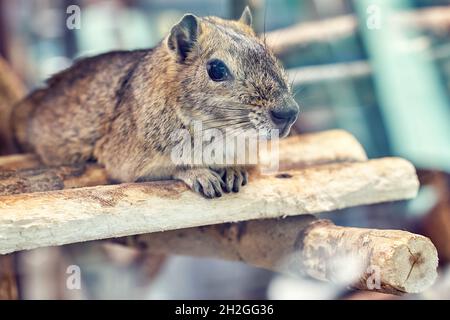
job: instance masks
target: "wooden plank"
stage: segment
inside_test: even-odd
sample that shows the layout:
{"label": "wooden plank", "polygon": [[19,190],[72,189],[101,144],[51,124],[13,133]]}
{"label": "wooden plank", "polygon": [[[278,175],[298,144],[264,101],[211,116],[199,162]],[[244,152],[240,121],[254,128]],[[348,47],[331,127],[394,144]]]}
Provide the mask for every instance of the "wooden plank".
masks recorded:
{"label": "wooden plank", "polygon": [[[0,157],[0,195],[5,195],[65,189],[108,184],[108,179],[105,171],[100,165],[90,164],[83,166],[71,166],[44,168],[36,156],[31,154],[25,155],[13,155]],[[279,145],[279,169],[283,170],[308,166],[339,162],[351,162],[367,160],[366,154],[357,140],[348,132],[341,130],[332,130],[324,132],[300,135],[280,140]],[[261,162],[268,161],[263,153]]]}
{"label": "wooden plank", "polygon": [[145,183],[135,183],[13,195],[0,197],[0,253],[7,253],[20,250],[92,240],[229,222],[285,216],[324,212],[353,206],[411,198],[415,196],[419,186],[414,167],[406,160],[395,158],[385,158],[357,163],[346,163],[325,165],[271,175],[250,176],[249,184],[238,194],[228,194],[218,199],[208,200],[192,192],[181,182],[169,181]]}

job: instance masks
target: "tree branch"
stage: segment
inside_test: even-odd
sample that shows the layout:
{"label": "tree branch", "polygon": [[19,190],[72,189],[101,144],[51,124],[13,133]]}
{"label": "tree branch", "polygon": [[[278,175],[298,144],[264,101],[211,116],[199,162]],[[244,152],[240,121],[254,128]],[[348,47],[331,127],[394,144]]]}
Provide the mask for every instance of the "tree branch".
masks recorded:
{"label": "tree branch", "polygon": [[[277,55],[282,55],[288,52],[313,43],[323,43],[332,41],[349,36],[357,32],[358,24],[357,17],[353,15],[345,15],[323,20],[301,23],[285,28],[266,33],[266,42]],[[450,28],[450,8],[442,6],[410,11],[398,12],[389,21],[396,25],[400,24],[410,28],[412,27],[419,28],[423,30],[431,30],[437,32],[448,32]]]}
{"label": "tree branch", "polygon": [[341,227],[336,226],[328,220],[319,220],[309,215],[279,219],[268,219],[184,229],[140,235],[118,239],[114,242],[138,248],[153,253],[163,253],[215,258],[241,262],[275,271],[296,275],[307,275],[320,280],[343,284],[342,275],[352,270],[352,277],[346,279],[345,285],[362,290],[373,290],[385,293],[401,294],[419,292],[430,286],[436,278],[437,252],[430,239],[404,231],[392,230],[381,230]]}

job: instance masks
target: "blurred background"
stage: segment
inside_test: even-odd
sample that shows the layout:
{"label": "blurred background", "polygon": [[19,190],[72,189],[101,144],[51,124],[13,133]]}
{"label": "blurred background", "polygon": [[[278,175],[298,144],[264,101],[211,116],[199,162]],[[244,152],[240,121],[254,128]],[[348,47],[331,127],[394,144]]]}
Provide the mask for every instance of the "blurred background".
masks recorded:
{"label": "blurred background", "polygon": [[[74,59],[116,49],[131,49],[152,47],[161,40],[184,13],[191,12],[200,16],[214,15],[226,18],[238,18],[247,4],[252,8],[255,31],[265,35],[268,42],[287,69],[301,108],[301,115],[293,130],[294,134],[341,128],[351,132],[363,145],[369,157],[400,156],[412,161],[417,168],[422,185],[418,196],[415,200],[347,209],[337,215],[329,214],[321,215],[340,225],[408,230],[429,236],[438,248],[441,267],[439,280],[432,289],[414,298],[435,298],[450,299],[450,274],[446,267],[450,254],[450,1],[442,0],[198,0],[124,0],[106,1],[84,0],[0,0],[0,55],[7,60],[31,90],[41,85],[47,77],[71,65]],[[126,251],[115,254],[115,264],[109,263],[110,253],[99,249],[93,244],[36,250],[18,255],[22,265],[19,280],[25,298],[210,298],[221,299],[262,298],[395,298],[374,293],[355,293],[346,289],[306,279],[292,279],[237,263],[186,257],[139,256]],[[72,264],[79,265],[82,271],[82,290],[65,290],[65,269]],[[79,13],[80,21],[67,20]]]}

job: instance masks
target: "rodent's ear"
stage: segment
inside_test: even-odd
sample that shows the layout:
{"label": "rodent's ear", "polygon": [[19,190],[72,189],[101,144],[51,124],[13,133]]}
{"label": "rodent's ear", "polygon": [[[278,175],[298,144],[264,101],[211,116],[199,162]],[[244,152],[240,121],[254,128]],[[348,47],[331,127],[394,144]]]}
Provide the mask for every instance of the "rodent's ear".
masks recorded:
{"label": "rodent's ear", "polygon": [[188,54],[192,49],[197,39],[199,31],[199,24],[198,19],[195,15],[191,14],[185,14],[182,18],[177,24],[173,26],[168,37],[167,44],[170,50],[174,51],[178,56],[182,62],[185,60]]}
{"label": "rodent's ear", "polygon": [[239,22],[240,22],[251,27],[252,25],[252,20],[253,20],[251,11],[249,7],[247,6],[246,6],[239,20]]}

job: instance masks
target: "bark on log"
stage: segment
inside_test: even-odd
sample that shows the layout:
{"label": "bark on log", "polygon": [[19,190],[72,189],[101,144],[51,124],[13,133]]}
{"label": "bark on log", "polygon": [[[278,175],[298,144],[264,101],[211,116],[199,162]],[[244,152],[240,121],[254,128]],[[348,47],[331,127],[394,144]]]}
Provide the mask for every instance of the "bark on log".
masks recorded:
{"label": "bark on log", "polygon": [[406,160],[395,158],[386,158],[359,163],[349,163],[333,164],[307,168],[274,175],[250,176],[250,182],[239,194],[229,194],[219,199],[209,200],[191,192],[182,182],[169,181],[101,186],[86,188],[24,194],[0,197],[0,253],[5,253],[32,248],[161,231],[228,222],[323,212],[352,206],[404,199],[415,197],[418,189],[418,182],[414,167]]}
{"label": "bark on log", "polygon": [[[5,195],[83,187],[108,184],[106,172],[101,166],[91,164],[84,166],[73,167],[43,168],[36,156],[30,154],[26,155],[15,155],[0,157],[0,195]],[[332,130],[323,132],[290,137],[279,142],[279,152],[280,170],[283,170],[308,166],[339,162],[351,162],[367,160],[366,154],[357,140],[348,132],[341,130]]]}
{"label": "bark on log", "polygon": [[[437,260],[437,252],[430,240],[425,237],[404,231],[392,230],[381,230],[341,227],[336,226],[328,220],[318,220],[312,216],[307,215],[277,219],[259,220],[161,232],[117,239],[116,242],[141,249],[153,253],[164,253],[217,258],[242,262],[271,270],[297,275],[308,275],[314,278],[346,285],[363,290],[372,290],[385,293],[399,294],[420,292],[430,286],[436,278]],[[353,268],[354,274],[343,283],[342,274]]]}
{"label": "bark on log", "polygon": [[[301,23],[285,28],[266,33],[266,42],[277,55],[282,55],[296,48],[313,43],[317,43],[335,41],[353,34],[357,31],[358,25],[357,17],[353,15],[346,15],[323,20]],[[391,20],[394,25],[400,23],[406,27],[412,27],[439,32],[443,31],[448,32],[450,28],[450,7],[435,7],[411,11],[399,12],[394,15]]]}

